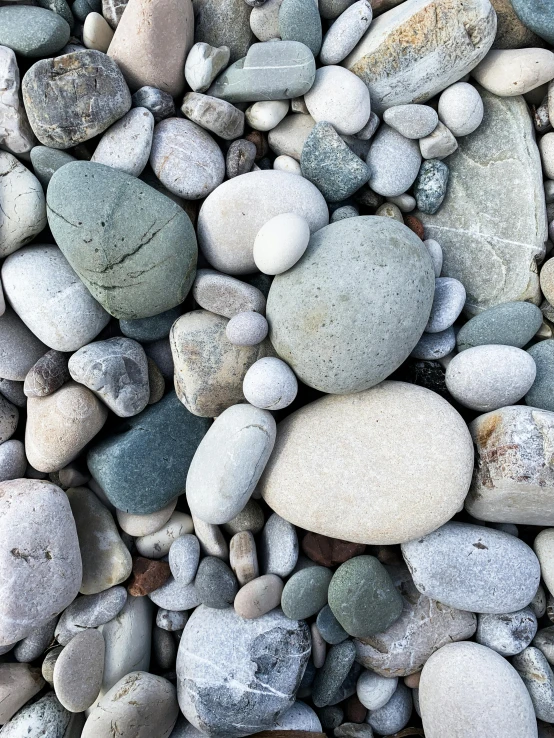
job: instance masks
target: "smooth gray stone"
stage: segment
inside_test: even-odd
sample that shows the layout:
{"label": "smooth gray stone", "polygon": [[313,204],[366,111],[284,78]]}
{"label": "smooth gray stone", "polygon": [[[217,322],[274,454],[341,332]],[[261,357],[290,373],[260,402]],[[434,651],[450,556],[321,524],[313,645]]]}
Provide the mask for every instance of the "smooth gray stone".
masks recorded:
{"label": "smooth gray stone", "polygon": [[127,592],[124,586],[115,586],[96,594],[79,596],[62,614],[57,624],[55,632],[57,641],[63,646],[67,645],[74,636],[83,631],[84,628],[95,628],[112,620],[118,616],[127,601]]}
{"label": "smooth gray stone", "polygon": [[544,654],[537,648],[530,646],[512,658],[512,664],[523,681],[531,697],[537,718],[554,724],[554,674]]}
{"label": "smooth gray stone", "polygon": [[350,205],[345,205],[347,206],[340,207],[333,211],[330,220],[330,224],[347,218],[358,217],[360,212],[354,206]]}
{"label": "smooth gray stone", "polygon": [[83,50],[51,59],[44,59],[34,64],[24,76],[22,87],[24,103],[32,129],[42,144],[57,149],[65,149],[86,141],[103,132],[125,114],[131,108],[131,94],[117,64],[107,55],[95,50]]}
{"label": "smooth gray stone", "polygon": [[149,598],[159,607],[169,610],[179,611],[190,610],[201,604],[200,599],[193,583],[186,585],[182,585],[171,576],[163,585],[149,594]]}
{"label": "smooth gray stone", "polygon": [[154,118],[155,124],[162,120],[175,115],[175,105],[172,96],[167,92],[151,86],[144,86],[132,94],[132,107],[135,108],[141,107],[145,108],[151,112]]}
{"label": "smooth gray stone", "polygon": [[63,649],[63,646],[56,646],[47,652],[44,658],[41,669],[43,678],[52,686],[53,684],[53,673],[56,661]]}
{"label": "smooth gray stone", "polygon": [[322,707],[329,704],[335,694],[346,678],[355,659],[356,655],[356,650],[353,641],[349,640],[333,646],[328,652],[323,667],[317,671],[313,686],[311,698],[316,707]]}
{"label": "smooth gray stone", "polygon": [[374,738],[374,734],[370,725],[363,723],[362,724],[349,722],[344,722],[333,730],[335,738]]}
{"label": "smooth gray stone", "polygon": [[384,122],[393,128],[402,135],[410,139],[419,139],[431,134],[438,124],[438,113],[430,106],[414,104],[400,105],[389,108],[384,112],[383,117]]}
{"label": "smooth gray stone", "polygon": [[315,124],[303,147],[300,162],[303,176],[317,186],[327,201],[332,202],[339,202],[348,198],[368,181],[370,174],[370,170],[358,155],[352,152],[337,133],[330,123],[322,121]]}
{"label": "smooth gray stone", "polygon": [[304,732],[320,732],[322,728],[320,721],[313,709],[303,702],[297,700],[272,726],[266,729],[279,731],[286,730],[292,730]]}
{"label": "smooth gray stone", "polygon": [[376,710],[369,711],[366,721],[379,735],[396,733],[400,731],[408,724],[412,711],[412,699],[411,690],[405,686],[402,682],[399,682],[396,691],[387,704]]}
{"label": "smooth gray stone", "polygon": [[554,44],[554,21],[548,4],[541,0],[512,0],[513,7],[518,17],[526,27],[546,40],[550,45]]}
{"label": "smooth gray stone", "polygon": [[71,31],[73,31],[75,19],[66,0],[37,0],[39,6],[59,15],[68,23]]}
{"label": "smooth gray stone", "polygon": [[279,10],[279,27],[281,39],[285,41],[297,41],[306,45],[315,57],[319,54],[322,43],[322,27],[317,4],[303,0],[283,0]]}
{"label": "smooth gray stone", "polygon": [[60,50],[68,43],[70,36],[70,28],[68,23],[59,15],[43,8],[20,4],[22,5],[10,5],[0,8],[0,45],[13,49],[17,53],[25,57],[44,57],[53,55]]}
{"label": "smooth gray stone", "polygon": [[492,649],[506,657],[518,654],[530,645],[537,631],[537,619],[530,606],[516,612],[505,614],[479,614],[476,635],[477,642]]}
{"label": "smooth gray stone", "polygon": [[152,637],[152,648],[154,659],[160,669],[167,671],[174,669],[177,655],[177,644],[172,633],[164,629],[154,626]]}
{"label": "smooth gray stone", "polygon": [[169,563],[172,574],[178,583],[185,586],[189,584],[193,581],[197,571],[200,557],[200,545],[197,537],[192,534],[185,534],[176,539],[172,544],[169,553]]}
{"label": "smooth gray stone", "polygon": [[238,586],[236,578],[228,565],[218,557],[205,557],[200,562],[194,582],[194,586],[201,604],[211,608],[223,609],[231,606],[238,591]]}
{"label": "smooth gray stone", "polygon": [[0,377],[14,381],[24,381],[28,372],[33,366],[49,349],[32,333],[11,308],[7,307],[5,312],[0,318]]}
{"label": "smooth gray stone", "polygon": [[295,527],[290,523],[275,513],[272,513],[266,522],[259,540],[259,555],[262,574],[274,574],[283,578],[289,576],[297,564],[299,552],[299,544]]}
{"label": "smooth gray stone", "polygon": [[[417,540],[402,544],[402,552],[418,590],[427,596],[449,606],[478,613],[498,613],[513,612],[527,606],[533,598],[540,583],[540,567],[538,559],[530,547],[519,539],[505,532],[465,523],[449,522],[437,530]],[[452,578],[453,570],[458,574]]]}
{"label": "smooth gray stone", "polygon": [[2,94],[0,102],[0,120],[2,128],[0,140],[7,151],[16,154],[27,153],[35,144],[35,138],[30,128],[25,110],[22,101],[20,91],[20,73],[16,56],[13,50],[3,46],[0,50],[0,77],[2,88]]}
{"label": "smooth gray stone", "polygon": [[[535,300],[539,298],[539,282],[535,260],[542,255],[547,234],[541,162],[527,105],[523,97],[501,98],[479,88],[484,104],[484,120],[475,132],[458,140],[459,148],[448,160],[450,175],[447,195],[439,211],[434,216],[417,210],[414,214],[425,224],[425,238],[436,239],[443,249],[443,276],[457,278],[467,290],[466,314],[472,316],[494,305],[519,300]],[[513,188],[514,177],[522,184]]]}
{"label": "smooth gray stone", "polygon": [[6,399],[17,407],[22,408],[26,407],[27,402],[27,398],[23,390],[24,382],[6,379],[0,379],[0,392]]}
{"label": "smooth gray stone", "polygon": [[329,568],[321,566],[314,566],[299,571],[293,574],[286,583],[282,593],[281,606],[285,615],[292,620],[305,620],[320,611],[327,603],[329,587],[333,574]]}
{"label": "smooth gray stone", "polygon": [[165,380],[173,380],[174,372],[174,365],[169,339],[165,338],[159,340],[147,343],[143,347],[147,356],[155,363]]}
{"label": "smooth gray stone", "polygon": [[251,8],[242,0],[195,0],[194,4],[195,22],[195,42],[204,42],[214,47],[227,46],[230,51],[230,59],[232,63],[245,56],[254,39],[249,23]]}
{"label": "smooth gray stone", "polygon": [[[185,716],[197,729],[212,735],[225,735],[231,738],[262,730],[268,727],[293,705],[296,693],[309,658],[310,644],[309,628],[305,623],[288,620],[279,609],[252,620],[244,620],[231,608],[217,610],[201,606],[195,610],[186,625],[181,639],[177,661],[178,693],[180,707]],[[275,659],[279,660],[279,668],[275,668]]]}
{"label": "smooth gray stone", "polygon": [[18,662],[22,662],[29,663],[39,658],[46,650],[53,640],[57,619],[56,617],[39,627],[18,643],[14,649],[13,654]]}
{"label": "smooth gray stone", "polygon": [[263,100],[274,100],[289,99],[302,96],[312,87],[315,77],[315,62],[312,52],[302,43],[295,41],[284,41],[277,43],[260,43],[252,45],[245,58],[236,62],[220,75],[209,89],[207,94],[232,102],[253,102]]}
{"label": "smooth gray stone", "polygon": [[527,405],[549,411],[554,411],[554,340],[545,340],[538,343],[529,348],[527,352],[534,360],[536,367],[536,376],[533,384],[525,397],[525,402]]}
{"label": "smooth gray stone", "polygon": [[6,724],[1,729],[2,738],[49,738],[66,738],[72,716],[70,712],[63,707],[53,692],[49,692],[36,702],[24,707]]}
{"label": "smooth gray stone", "polygon": [[[537,306],[529,302],[518,301],[505,303],[492,307],[469,320],[459,331],[456,339],[458,351],[463,351],[478,345],[500,344],[522,348],[530,341],[539,329],[542,323],[542,313]],[[535,349],[549,343],[548,341],[543,341],[532,348]],[[531,352],[532,357],[537,361],[535,355]]]}
{"label": "smooth gray stone", "polygon": [[244,113],[230,103],[215,97],[194,92],[187,92],[184,97],[181,110],[185,116],[203,128],[226,140],[236,139],[243,135],[245,118]]}
{"label": "smooth gray stone", "polygon": [[318,631],[325,642],[331,645],[335,645],[347,639],[349,636],[337,619],[333,613],[329,605],[325,605],[320,611],[317,616],[316,623]]}
{"label": "smooth gray stone", "polygon": [[441,333],[451,326],[455,321],[463,310],[466,298],[466,292],[462,283],[456,279],[448,277],[440,277],[435,279],[435,291],[430,315],[425,330],[428,333]]}
{"label": "smooth gray stone", "polygon": [[31,162],[33,166],[35,174],[45,189],[47,188],[51,178],[57,170],[66,164],[76,160],[75,158],[67,152],[45,146],[34,146],[30,153]]}
{"label": "smooth gray stone", "polygon": [[423,162],[420,169],[414,185],[414,195],[416,199],[417,205],[420,211],[429,214],[435,214],[440,207],[446,195],[449,176],[449,170],[446,164],[438,159],[428,159]]}
{"label": "smooth gray stone", "polygon": [[252,311],[264,314],[266,306],[266,298],[257,287],[223,273],[210,269],[198,269],[192,291],[194,299],[198,305],[206,310],[230,319],[239,313]]}
{"label": "smooth gray stone", "polygon": [[340,703],[352,696],[356,693],[356,685],[363,668],[359,663],[355,662],[354,663],[345,679],[330,700],[330,705],[335,705]]}
{"label": "smooth gray stone", "polygon": [[[24,446],[22,442],[18,440],[8,440],[0,443],[0,482],[16,479],[24,477],[27,466],[27,461]],[[2,431],[3,422],[0,419],[0,437],[5,435]],[[0,400],[0,416],[1,414],[2,403]]]}
{"label": "smooth gray stone", "polygon": [[64,707],[74,713],[82,712],[90,707],[98,696],[101,687],[104,668],[105,646],[104,637],[98,630],[88,629],[74,637],[68,645],[63,649],[56,662],[53,676],[56,695]]}
{"label": "smooth gray stone", "polygon": [[374,137],[366,161],[371,173],[369,180],[369,185],[374,192],[387,197],[402,195],[412,186],[420,170],[421,160],[420,150],[417,142],[406,138],[389,126],[383,124]]}
{"label": "smooth gray stone", "polygon": [[549,664],[554,664],[554,625],[538,630],[532,642],[532,646],[538,648],[545,656]]}
{"label": "smooth gray stone", "polygon": [[171,327],[175,321],[181,314],[181,308],[178,306],[154,316],[147,318],[132,320],[120,320],[119,325],[121,332],[126,336],[140,342],[151,342],[160,340],[168,337]]}
{"label": "smooth gray stone", "polygon": [[452,326],[440,332],[436,333],[423,333],[419,341],[411,353],[411,357],[421,360],[437,360],[446,356],[452,352],[456,345],[456,334]]}
{"label": "smooth gray stone", "polygon": [[84,22],[88,14],[92,12],[102,13],[102,0],[76,0],[72,5],[72,12],[79,21]]}

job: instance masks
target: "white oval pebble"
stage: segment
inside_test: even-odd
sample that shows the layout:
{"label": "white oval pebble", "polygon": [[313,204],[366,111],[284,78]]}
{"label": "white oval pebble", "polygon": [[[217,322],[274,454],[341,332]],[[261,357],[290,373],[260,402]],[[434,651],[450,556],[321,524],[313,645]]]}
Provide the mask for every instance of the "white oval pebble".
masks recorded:
{"label": "white oval pebble", "polygon": [[285,408],[292,403],[296,396],[298,389],[298,383],[295,375],[291,368],[283,360],[273,357],[265,357],[254,363],[246,373],[243,383],[243,392],[246,399],[254,406],[268,410],[277,410]]}
{"label": "white oval pebble", "polygon": [[265,274],[274,275],[280,274],[291,268],[303,255],[308,245],[310,237],[310,228],[307,221],[301,216],[294,213],[285,213],[276,216],[265,223],[256,235],[253,251],[254,260],[257,267]]}
{"label": "white oval pebble", "polygon": [[168,554],[173,542],[181,536],[193,532],[193,523],[190,515],[180,512],[174,512],[165,526],[153,533],[136,539],[136,547],[139,554],[148,558],[159,559]]}
{"label": "white oval pebble", "polygon": [[132,536],[138,537],[145,536],[154,533],[162,528],[169,520],[177,504],[177,500],[174,500],[157,512],[143,515],[135,515],[120,510],[116,510],[118,522],[123,531]]}
{"label": "white oval pebble", "polygon": [[458,82],[446,89],[439,98],[438,110],[439,118],[454,136],[466,136],[478,128],[482,121],[484,113],[484,108],[481,96],[475,87],[465,82]]}
{"label": "white oval pebble", "polygon": [[362,80],[344,67],[334,66],[327,66],[317,70],[313,86],[305,95],[304,99],[311,116],[316,122],[323,121],[329,122],[339,134],[350,135],[358,133],[367,123],[371,112],[370,98],[368,89]]}
{"label": "white oval pebble", "polygon": [[293,157],[286,155],[280,155],[274,160],[273,167],[276,170],[288,172],[294,174],[300,175],[302,174],[300,165]]}
{"label": "white oval pebble", "polygon": [[360,676],[357,683],[356,690],[358,698],[365,707],[370,710],[376,710],[386,705],[396,691],[398,681],[397,677],[388,678],[368,670],[364,670]]}
{"label": "white oval pebble", "polygon": [[268,101],[264,100],[255,103],[246,110],[245,115],[248,124],[254,129],[260,131],[269,131],[276,127],[287,114],[289,107],[289,100]]}
{"label": "white oval pebble", "polygon": [[114,35],[114,32],[102,15],[96,12],[91,12],[86,15],[83,27],[83,43],[86,48],[95,50],[106,53]]}
{"label": "white oval pebble", "polygon": [[242,346],[253,346],[259,344],[266,338],[268,331],[268,324],[266,318],[258,312],[249,311],[240,313],[232,317],[229,321],[226,327],[226,334],[227,338],[232,344]]}
{"label": "white oval pebble", "polygon": [[330,27],[324,38],[320,53],[320,60],[323,65],[332,65],[339,64],[352,51],[371,23],[373,14],[371,5],[369,0],[358,0],[343,12]]}
{"label": "white oval pebble", "polygon": [[519,49],[492,49],[486,56],[471,72],[472,76],[487,90],[501,97],[509,97],[522,95],[548,82],[554,78],[554,55],[550,50],[539,48],[523,48]]}

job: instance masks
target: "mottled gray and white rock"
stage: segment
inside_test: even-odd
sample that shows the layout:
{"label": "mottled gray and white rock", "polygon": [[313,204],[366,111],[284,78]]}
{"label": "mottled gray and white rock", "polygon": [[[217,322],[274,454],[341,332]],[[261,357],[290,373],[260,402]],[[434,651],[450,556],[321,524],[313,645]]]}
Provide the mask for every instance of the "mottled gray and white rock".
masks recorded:
{"label": "mottled gray and white rock", "polygon": [[554,659],[554,625],[538,630],[532,642],[532,645],[540,650],[545,656],[549,664],[553,665]]}
{"label": "mottled gray and white rock", "polygon": [[0,46],[0,142],[10,153],[19,154],[30,151],[36,142],[29,124],[26,112],[22,102],[20,90],[20,75],[14,50],[5,46]]}
{"label": "mottled gray and white rock", "polygon": [[24,707],[2,728],[2,738],[33,738],[43,732],[44,735],[51,735],[55,738],[75,738],[72,734],[67,734],[72,716],[61,704],[53,692],[49,692],[37,701]]}
{"label": "mottled gray and white rock", "polygon": [[134,107],[104,133],[92,156],[91,161],[103,164],[138,177],[148,162],[152,145],[154,125],[154,117],[150,111],[143,107]]}
{"label": "mottled gray and white rock", "polygon": [[378,709],[369,711],[366,721],[379,735],[391,734],[391,731],[398,732],[408,724],[412,711],[412,697],[411,690],[406,687],[403,682],[399,682],[395,691],[390,700],[382,707]]}
{"label": "mottled gray and white rock", "polygon": [[65,353],[53,350],[50,350],[40,357],[36,363],[30,368],[25,378],[23,390],[26,397],[42,397],[51,394],[61,387],[65,382],[69,381],[70,377],[69,371],[67,366],[68,362],[68,358]]}
{"label": "mottled gray and white rock", "polygon": [[182,630],[186,624],[189,616],[185,611],[178,612],[159,608],[156,618],[156,625],[160,628],[173,632]]}
{"label": "mottled gray and white rock", "polygon": [[225,609],[232,605],[238,590],[237,579],[227,563],[216,557],[204,557],[200,562],[194,582],[194,587],[200,603],[208,607],[218,609]]}
{"label": "mottled gray and white rock", "polygon": [[294,569],[298,560],[299,546],[295,527],[286,520],[274,512],[268,519],[263,529],[260,539],[259,550],[261,568],[262,574],[275,574],[283,578],[288,576]]}
{"label": "mottled gray and white rock", "polygon": [[179,611],[195,609],[201,602],[193,582],[187,585],[182,585],[172,577],[160,587],[149,594],[149,598],[159,607],[170,610]]}
{"label": "mottled gray and white rock", "polygon": [[244,113],[233,105],[224,100],[194,92],[187,92],[183,100],[181,110],[186,117],[203,128],[226,140],[238,139],[244,133]]}
{"label": "mottled gray and white rock", "polygon": [[[498,613],[513,612],[527,606],[534,596],[540,582],[540,564],[533,551],[524,542],[505,532],[465,523],[450,522],[424,537],[402,544],[402,553],[413,577],[416,587],[427,596],[449,606],[480,613]],[[456,571],[456,578],[452,578],[452,571]]]}
{"label": "mottled gray and white rock", "polygon": [[197,536],[190,534],[185,534],[176,539],[172,544],[169,550],[169,563],[173,577],[182,585],[188,585],[193,581],[197,570],[200,556],[200,546]]}
{"label": "mottled gray and white rock", "polygon": [[26,664],[1,663],[0,668],[0,725],[7,723],[14,714],[30,699],[42,689],[44,683],[39,670]]}
{"label": "mottled gray and white rock", "polygon": [[314,710],[302,701],[296,701],[289,709],[278,718],[272,726],[265,728],[265,730],[275,730],[277,731],[290,730],[306,732],[321,732],[322,729],[320,720]]}
{"label": "mottled gray and white rock", "polygon": [[55,635],[58,642],[63,646],[67,645],[74,636],[80,633],[86,628],[95,628],[105,624],[117,617],[124,607],[127,600],[127,590],[121,586],[116,586],[92,595],[80,595],[69,607],[65,609],[56,626]]}
{"label": "mottled gray and white rock", "polygon": [[38,179],[10,153],[0,150],[0,197],[2,201],[2,209],[0,213],[0,256],[5,257],[30,241],[46,227],[46,214],[44,193]]}
{"label": "mottled gray and white rock", "polygon": [[109,322],[110,316],[92,296],[70,266],[62,253],[56,246],[28,246],[7,257],[2,266],[2,281],[6,295],[12,307],[34,334],[50,348],[62,352],[75,351],[91,341]]}
{"label": "mottled gray and white rock", "polygon": [[60,654],[55,664],[53,678],[56,695],[63,706],[72,713],[82,712],[93,704],[101,688],[104,666],[105,644],[103,635],[96,629],[88,629],[73,638]]}
{"label": "mottled gray and white rock", "polygon": [[411,139],[419,139],[429,135],[433,132],[437,125],[438,121],[438,115],[434,109],[425,105],[411,104],[394,106],[386,110],[383,115],[384,122],[406,138]]}
{"label": "mottled gray and white rock", "polygon": [[[47,482],[20,479],[1,483],[0,512],[0,556],[2,569],[4,573],[3,596],[0,602],[0,646],[13,643],[25,637],[50,620],[73,601],[81,585],[82,567],[76,528],[67,498],[60,488]],[[21,602],[26,602],[25,607],[21,608]]]}
{"label": "mottled gray and white rock", "polygon": [[160,559],[168,554],[173,543],[181,536],[191,534],[193,530],[193,523],[191,515],[177,511],[173,512],[166,524],[162,524],[155,532],[137,538],[135,543],[139,554],[148,558],[156,559]]}
{"label": "mottled gray and white rock", "polygon": [[449,170],[446,164],[438,159],[425,160],[420,169],[414,185],[414,195],[417,202],[417,206],[421,212],[432,214],[436,213],[441,206],[446,195],[449,176]]}
{"label": "mottled gray and white rock", "polygon": [[253,311],[263,314],[265,313],[266,300],[262,292],[254,286],[225,274],[209,269],[198,269],[192,289],[192,295],[200,307],[227,318],[231,318],[240,313]]}
{"label": "mottled gray and white rock", "polygon": [[479,614],[476,635],[476,641],[482,645],[486,646],[506,657],[520,653],[530,645],[537,631],[537,619],[530,606],[516,612],[504,614]]}
{"label": "mottled gray and white rock", "polygon": [[419,171],[421,159],[418,143],[405,137],[392,128],[383,124],[375,136],[366,160],[371,172],[369,183],[372,190],[387,197],[400,195],[407,191],[414,182]]}
{"label": "mottled gray and white rock", "polygon": [[102,14],[109,24],[111,28],[115,30],[128,4],[128,0],[102,0]]}
{"label": "mottled gray and white rock", "polygon": [[252,32],[249,26],[249,18],[252,9],[242,0],[195,0],[194,4],[195,18],[195,41],[208,43],[212,46],[223,44],[230,49],[230,59],[232,63],[245,56],[253,40]]}
{"label": "mottled gray and white rock", "polygon": [[249,531],[255,534],[259,533],[264,526],[265,520],[264,513],[259,503],[255,499],[251,499],[237,516],[223,526],[224,530],[231,535],[235,534],[242,531]]}
{"label": "mottled gray and white rock", "polygon": [[[279,609],[258,618],[248,620],[241,618],[233,609],[215,610],[201,606],[192,615],[186,625],[181,639],[177,661],[178,690],[179,704],[186,718],[198,729],[213,735],[224,732],[229,736],[240,736],[247,732],[258,731],[268,727],[293,705],[296,693],[307,662],[310,650],[309,628],[305,623],[288,620]],[[279,657],[279,667],[275,668],[275,657]],[[225,664],[225,670],[221,669],[220,664]],[[273,658],[266,658],[271,653]]]}
{"label": "mottled gray and white rock", "polygon": [[364,670],[358,680],[356,687],[356,691],[359,701],[369,710],[376,710],[384,706],[391,698],[396,690],[398,679],[397,677],[386,677],[370,670]]}
{"label": "mottled gray and white rock", "polygon": [[214,47],[204,42],[199,42],[194,44],[187,56],[185,67],[185,77],[188,84],[194,92],[205,92],[217,76],[229,63],[230,51],[228,46]]}
{"label": "mottled gray and white rock", "polygon": [[227,178],[231,179],[237,176],[250,172],[254,164],[257,153],[256,145],[251,141],[244,139],[240,139],[231,143],[226,155],[226,170]]}
{"label": "mottled gray and white rock", "polygon": [[14,311],[7,307],[0,319],[0,378],[14,381],[24,381],[28,372],[39,359],[47,352],[48,348],[31,332]]}
{"label": "mottled gray and white rock", "polygon": [[537,718],[550,723],[554,722],[554,674],[544,654],[537,648],[530,646],[512,658],[512,664],[523,681],[530,695]]}
{"label": "mottled gray and white rock", "polygon": [[352,51],[371,23],[373,13],[370,0],[359,0],[352,4],[339,16],[329,29],[324,38],[320,53],[320,60],[322,64],[326,65],[339,63]]}
{"label": "mottled gray and white rock", "polygon": [[475,87],[465,82],[457,82],[445,90],[439,98],[438,113],[440,120],[451,131],[454,136],[465,136],[477,129],[483,120],[484,108],[481,96]]}
{"label": "mottled gray and white rock", "polygon": [[433,132],[419,141],[419,146],[421,154],[424,159],[442,159],[451,154],[458,148],[458,142],[452,133],[440,120]]}
{"label": "mottled gray and white rock", "polygon": [[152,114],[155,124],[166,118],[175,116],[175,106],[174,101],[170,94],[154,87],[146,85],[135,92],[132,96],[132,102],[133,108],[144,108]]}
{"label": "mottled gray and white rock", "polygon": [[41,657],[53,640],[57,618],[55,617],[34,630],[17,644],[12,653],[19,662],[29,663]]}
{"label": "mottled gray and white rock", "polygon": [[330,65],[319,69],[316,73],[314,83],[304,97],[305,103],[311,116],[316,122],[325,121],[331,124],[339,134],[352,135],[361,130],[367,124],[371,111],[371,107],[368,89],[358,77],[342,67]]}

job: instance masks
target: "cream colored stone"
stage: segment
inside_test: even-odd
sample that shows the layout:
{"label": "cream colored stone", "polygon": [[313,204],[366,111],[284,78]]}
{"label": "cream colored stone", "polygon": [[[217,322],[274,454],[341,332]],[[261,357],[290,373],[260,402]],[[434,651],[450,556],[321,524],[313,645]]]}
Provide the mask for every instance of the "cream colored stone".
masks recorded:
{"label": "cream colored stone", "polygon": [[242,587],[237,594],[234,601],[234,606],[237,613],[242,617],[246,619],[254,619],[262,616],[279,606],[281,599],[281,595],[283,588],[283,582],[279,577],[273,574],[269,574],[254,579]]}
{"label": "cream colored stone", "polygon": [[47,226],[45,197],[43,189],[38,179],[10,153],[0,151],[0,200],[2,204],[0,211],[0,258],[4,258],[30,241]]}
{"label": "cream colored stone", "polygon": [[511,97],[524,94],[548,82],[554,78],[554,53],[545,49],[535,48],[496,50],[490,51],[480,64],[472,71],[472,75],[480,85],[489,91],[501,97]]}
{"label": "cream colored stone", "polygon": [[159,559],[168,554],[173,541],[183,535],[192,533],[194,529],[193,522],[191,516],[185,513],[179,512],[174,512],[169,519],[167,523],[158,530],[148,535],[137,538],[136,543],[137,550],[139,554],[148,558]]}
{"label": "cream colored stone", "polygon": [[141,537],[154,533],[162,528],[169,521],[177,503],[177,499],[170,502],[167,506],[156,512],[143,515],[136,515],[119,510],[116,511],[118,522],[123,531],[132,536]]}
{"label": "cream colored stone", "polygon": [[113,38],[114,32],[101,14],[95,12],[91,12],[86,16],[83,29],[83,43],[86,48],[93,49],[106,53]]}

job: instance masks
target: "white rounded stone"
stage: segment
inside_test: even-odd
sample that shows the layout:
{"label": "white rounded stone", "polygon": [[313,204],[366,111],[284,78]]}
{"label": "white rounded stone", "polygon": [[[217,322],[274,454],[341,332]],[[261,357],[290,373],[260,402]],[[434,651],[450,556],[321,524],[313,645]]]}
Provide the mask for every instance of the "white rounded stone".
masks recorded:
{"label": "white rounded stone", "polygon": [[491,50],[479,65],[470,72],[480,85],[490,92],[501,97],[511,97],[525,94],[534,89],[548,82],[554,78],[554,53],[546,49],[538,48],[524,48],[520,49]]}
{"label": "white rounded stone", "polygon": [[357,681],[356,691],[359,701],[369,710],[376,710],[386,705],[396,691],[398,681],[398,677],[385,677],[369,670],[364,670]]}
{"label": "white rounded stone", "polygon": [[350,135],[358,133],[368,122],[371,111],[370,97],[366,85],[355,75],[342,67],[330,65],[317,70],[313,86],[304,96],[305,102],[311,116],[316,122],[323,121],[329,122],[339,134]]}
{"label": "white rounded stone", "polygon": [[83,43],[86,48],[95,50],[106,53],[114,35],[114,32],[102,15],[96,12],[91,12],[86,15],[83,27]]}
{"label": "white rounded stone", "polygon": [[293,174],[302,175],[300,164],[292,157],[287,155],[280,155],[274,160],[273,167],[276,170],[288,172]]}
{"label": "white rounded stone", "polygon": [[153,513],[142,515],[136,515],[119,510],[116,511],[118,522],[123,531],[132,536],[139,537],[146,536],[159,530],[169,521],[178,501],[175,499],[163,508]]}
{"label": "white rounded stone", "polygon": [[407,138],[412,139],[419,139],[431,134],[436,127],[438,122],[438,116],[435,110],[429,106],[416,104],[408,104],[390,107],[383,113],[383,119],[385,123]]}
{"label": "white rounded stone", "polygon": [[266,0],[265,4],[253,8],[250,17],[250,26],[253,33],[259,41],[267,41],[280,38],[279,19],[279,12],[280,6],[283,0]]}
{"label": "white rounded stone", "polygon": [[226,327],[226,336],[232,344],[242,346],[252,346],[261,343],[266,337],[268,333],[268,323],[264,316],[256,312],[242,312],[232,317]]}
{"label": "white rounded stone", "polygon": [[367,164],[371,172],[369,183],[370,188],[385,197],[398,196],[406,192],[413,184],[419,172],[421,161],[421,157],[418,142],[405,137],[389,126],[384,123],[376,134],[366,159]]}
{"label": "white rounded stone", "polygon": [[458,82],[446,89],[439,97],[438,114],[441,121],[451,132],[455,136],[465,136],[477,129],[483,120],[484,108],[481,96],[474,86],[466,82]]}
{"label": "white rounded stone", "polygon": [[47,226],[45,195],[42,186],[37,178],[11,154],[0,150],[0,199],[2,206],[0,213],[0,258],[7,256],[29,242]]}
{"label": "white rounded stone", "polygon": [[253,104],[246,110],[245,115],[247,122],[253,129],[261,131],[269,131],[276,127],[287,114],[289,107],[289,100],[279,100],[277,101],[260,101]]}
{"label": "white rounded stone", "polygon": [[310,237],[310,228],[306,219],[295,213],[284,213],[274,217],[264,224],[257,234],[254,243],[253,253],[255,264],[260,271],[269,275],[281,274],[291,268],[303,255],[308,245]]}
{"label": "white rounded stone", "polygon": [[154,126],[154,117],[150,111],[142,107],[132,109],[104,133],[92,157],[91,161],[109,166],[137,177],[141,174],[148,161],[152,145]]}
{"label": "white rounded stone", "polygon": [[369,0],[358,0],[344,11],[333,23],[324,38],[320,53],[320,60],[323,65],[332,65],[340,63],[353,49],[361,38],[371,23],[373,14],[371,5]]}
{"label": "white rounded stone", "polygon": [[185,513],[179,512],[174,512],[171,516],[166,524],[157,531],[151,534],[137,538],[135,542],[138,553],[147,558],[160,559],[170,552],[169,551],[173,542],[182,535],[193,533],[193,524],[191,516]]}
{"label": "white rounded stone", "polygon": [[254,406],[268,410],[280,410],[291,404],[295,398],[298,390],[298,383],[295,375],[291,368],[283,360],[273,357],[265,357],[257,361],[248,369],[243,382],[243,391],[246,399]]}
{"label": "white rounded stone", "polygon": [[185,65],[185,78],[190,87],[193,91],[202,93],[208,89],[212,82],[218,75],[228,64],[230,56],[230,50],[227,46],[215,47],[203,42],[200,42],[193,45],[187,57]]}

